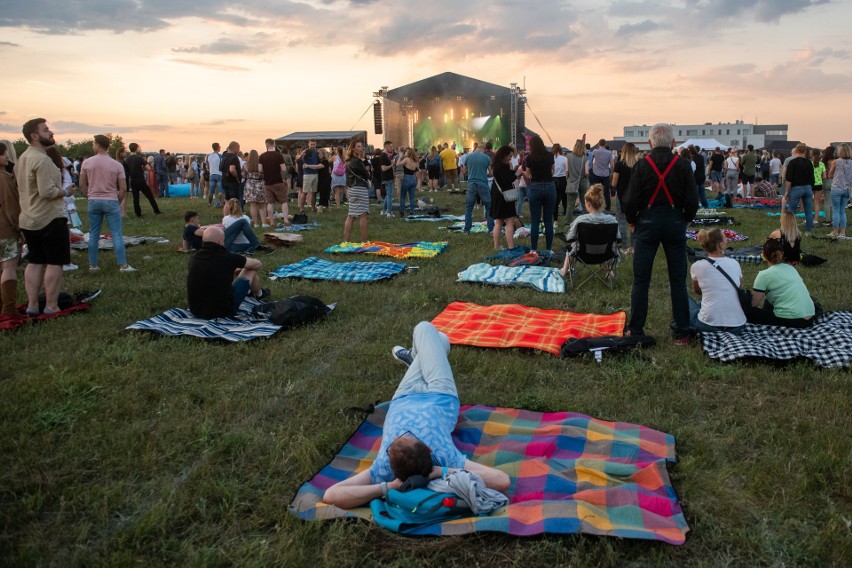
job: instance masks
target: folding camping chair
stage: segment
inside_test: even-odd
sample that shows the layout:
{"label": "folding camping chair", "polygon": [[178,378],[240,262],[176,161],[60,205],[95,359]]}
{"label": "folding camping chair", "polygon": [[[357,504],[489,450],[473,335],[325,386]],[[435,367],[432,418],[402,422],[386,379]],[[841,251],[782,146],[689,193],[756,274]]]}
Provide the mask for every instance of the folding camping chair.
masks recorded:
{"label": "folding camping chair", "polygon": [[[616,268],[619,261],[616,245],[618,241],[618,224],[580,223],[577,227],[577,237],[573,250],[568,254],[571,258],[568,271],[572,289],[578,288],[587,281],[596,278],[613,290],[616,278]],[[589,275],[580,281],[580,271],[589,270]]]}

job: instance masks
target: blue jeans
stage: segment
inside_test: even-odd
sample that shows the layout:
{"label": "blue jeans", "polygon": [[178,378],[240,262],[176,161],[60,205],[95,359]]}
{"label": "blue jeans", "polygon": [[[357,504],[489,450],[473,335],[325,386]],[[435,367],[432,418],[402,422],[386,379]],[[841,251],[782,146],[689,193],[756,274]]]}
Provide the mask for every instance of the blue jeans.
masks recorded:
{"label": "blue jeans", "polygon": [[645,209],[640,214],[633,234],[634,256],[633,260],[634,278],[631,294],[631,315],[628,328],[634,334],[643,334],[648,312],[648,296],[654,261],[658,248],[662,244],[666,257],[674,323],[673,336],[679,338],[687,335],[689,328],[689,308],[686,284],[687,269],[686,240],[685,234],[686,224],[680,211],[667,206],[658,206]]}
{"label": "blue jeans", "polygon": [[238,277],[232,282],[233,305],[233,310],[232,314],[236,314],[240,305],[241,305],[243,301],[248,295],[251,289],[251,283],[246,277]]}
{"label": "blue jeans", "polygon": [[708,202],[705,191],[704,182],[700,183],[697,183],[696,186],[698,197],[701,207],[706,208],[708,207]]}
{"label": "blue jeans", "polygon": [[626,215],[624,214],[621,200],[616,194],[616,217],[618,221],[619,231],[622,245],[628,247],[632,246],[632,239],[626,219]]}
{"label": "blue jeans", "polygon": [[158,187],[158,191],[159,197],[169,197],[169,178],[167,173],[158,173],[157,176]]}
{"label": "blue jeans", "polygon": [[494,225],[494,220],[490,214],[491,200],[490,191],[487,185],[477,182],[469,182],[466,192],[466,205],[464,225],[464,232],[470,232],[472,225],[472,217],[473,209],[478,196],[486,212],[487,226],[489,232],[493,231]]}
{"label": "blue jeans", "polygon": [[413,393],[437,393],[458,396],[453,374],[448,358],[450,343],[447,335],[439,331],[429,322],[424,321],[417,324],[414,329],[411,353],[413,360],[394,395],[393,399]]}
{"label": "blue jeans", "polygon": [[208,202],[212,204],[213,200],[217,194],[222,192],[222,175],[214,175],[210,175],[209,185]]}
{"label": "blue jeans", "polygon": [[415,197],[417,186],[415,175],[404,175],[401,186],[399,207],[401,215],[405,211],[405,206],[406,194],[409,198],[410,213],[413,214],[416,206]]}
{"label": "blue jeans", "polygon": [[525,186],[518,188],[518,198],[516,202],[516,212],[518,217],[522,217],[522,210],[524,202],[528,200],[528,188]]}
{"label": "blue jeans", "polygon": [[[237,253],[242,252],[252,252],[261,244],[253,232],[248,219],[242,218],[232,224],[224,230],[225,238],[224,246],[231,252]],[[234,241],[239,234],[243,234],[249,242],[247,243],[235,244]]]}
{"label": "blue jeans", "polygon": [[[543,220],[545,228],[546,250],[552,250],[552,246],[554,233],[552,212],[556,202],[556,193],[554,181],[546,181],[544,182],[532,182],[528,188],[529,203],[530,207],[531,237],[531,250],[538,250],[538,241],[540,228],[540,224]],[[543,211],[546,212],[543,216]]]}
{"label": "blue jeans", "polygon": [[814,224],[813,205],[813,193],[811,185],[803,185],[801,186],[792,186],[789,191],[787,202],[787,210],[791,212],[795,215],[798,210],[800,199],[804,207],[806,222],[806,232],[811,232]]}
{"label": "blue jeans", "polygon": [[700,321],[698,317],[701,307],[701,303],[694,300],[691,296],[687,296],[689,304],[689,312],[690,318],[689,322],[690,328],[698,331],[713,332],[725,331],[737,335],[741,333],[744,329],[744,325],[732,328],[721,327],[710,325]]}
{"label": "blue jeans", "polygon": [[89,266],[98,266],[98,256],[99,252],[98,245],[104,218],[106,218],[112,239],[117,262],[121,266],[127,264],[124,243],[122,233],[122,223],[120,205],[118,201],[106,200],[88,200],[88,216],[90,228],[88,250]]}
{"label": "blue jeans", "polygon": [[832,206],[832,225],[834,229],[845,229],[847,225],[846,207],[850,199],[850,194],[849,189],[832,188],[830,194]]}
{"label": "blue jeans", "polygon": [[384,200],[384,211],[391,214],[393,210],[394,180],[387,180],[382,182],[383,188],[385,193]]}

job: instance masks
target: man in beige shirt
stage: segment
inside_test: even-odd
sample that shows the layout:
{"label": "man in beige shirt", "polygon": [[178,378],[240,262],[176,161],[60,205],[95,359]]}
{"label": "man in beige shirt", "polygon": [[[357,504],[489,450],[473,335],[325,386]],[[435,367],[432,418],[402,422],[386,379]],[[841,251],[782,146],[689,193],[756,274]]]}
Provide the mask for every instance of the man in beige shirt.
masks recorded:
{"label": "man in beige shirt", "polygon": [[15,175],[18,180],[21,211],[19,218],[19,224],[28,245],[28,264],[25,271],[25,286],[28,299],[27,316],[39,315],[39,293],[43,282],[46,299],[44,314],[59,312],[58,297],[63,281],[63,265],[70,264],[70,242],[63,200],[67,192],[63,189],[61,173],[46,152],[46,148],[55,144],[54,137],[44,118],[35,118],[24,124],[22,131],[29,146],[20,156],[15,166]]}

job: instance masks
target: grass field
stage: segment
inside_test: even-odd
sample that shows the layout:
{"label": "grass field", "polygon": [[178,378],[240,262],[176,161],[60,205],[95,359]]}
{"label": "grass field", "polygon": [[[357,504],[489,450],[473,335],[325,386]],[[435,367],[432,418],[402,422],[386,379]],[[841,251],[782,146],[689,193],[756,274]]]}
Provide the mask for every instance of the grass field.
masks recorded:
{"label": "grass field", "polygon": [[[455,273],[490,253],[490,236],[450,234],[437,223],[410,223],[371,214],[370,238],[387,241],[450,240],[448,250],[436,258],[409,261],[421,268],[388,281],[369,285],[267,280],[276,299],[305,293],[339,305],[326,320],[264,340],[232,345],[124,331],[128,324],[176,306],[184,307],[187,256],[176,253],[184,210],[199,208],[204,223],[218,222],[220,211],[187,197],[161,201],[165,215],[126,220],[124,235],[170,237],[172,244],[128,248],[128,258],[138,273],[119,274],[112,253],[102,253],[100,273],[88,273],[84,252],[73,257],[82,270],[65,274],[66,291],[104,289],[90,312],[3,333],[0,390],[0,566],[524,566],[849,566],[852,562],[852,402],[849,371],[821,369],[805,361],[788,364],[720,364],[705,357],[698,343],[676,348],[669,339],[670,306],[662,252],[657,257],[647,332],[658,338],[657,348],[624,356],[562,360],[542,352],[455,347],[451,353],[462,402],[583,413],[602,419],[639,423],[675,435],[679,461],[669,469],[692,531],[683,546],[576,535],[520,539],[498,535],[413,539],[399,537],[362,522],[304,523],[288,515],[287,506],[299,486],[325,465],[362,419],[344,409],[390,398],[404,370],[390,355],[392,345],[408,343],[415,323],[434,318],[449,302],[510,303],[601,314],[629,308],[631,262],[620,265],[620,283],[613,292],[594,283],[563,295],[455,283]],[[802,248],[830,259],[823,267],[800,270],[813,295],[829,310],[852,308],[847,286],[852,268],[852,243],[808,240]],[[322,228],[305,234],[304,244],[259,257],[267,269],[315,255],[332,259],[321,250],[342,240],[343,210],[333,210],[319,217]],[[752,238],[743,245],[758,244],[778,223],[763,212],[734,210],[739,230]],[[440,194],[435,201],[461,214],[463,197]],[[750,285],[760,267],[746,264],[744,283]]]}

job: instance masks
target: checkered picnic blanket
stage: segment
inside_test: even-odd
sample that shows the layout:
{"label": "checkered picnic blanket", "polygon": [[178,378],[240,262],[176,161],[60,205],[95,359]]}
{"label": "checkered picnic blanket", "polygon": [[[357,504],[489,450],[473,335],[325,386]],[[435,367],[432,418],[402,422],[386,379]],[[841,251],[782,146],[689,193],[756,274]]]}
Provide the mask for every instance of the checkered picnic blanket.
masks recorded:
{"label": "checkered picnic blanket", "polygon": [[811,327],[804,329],[796,329],[772,326],[746,324],[745,329],[740,335],[734,335],[726,332],[702,333],[704,351],[712,359],[727,362],[739,359],[754,358],[786,361],[798,358],[807,358],[824,368],[847,367],[852,366],[852,311],[838,311],[825,313],[817,317]]}
{"label": "checkered picnic blanket", "polygon": [[542,292],[559,293],[565,293],[565,283],[557,268],[538,266],[518,266],[514,267],[502,266],[495,266],[485,263],[477,263],[458,273],[458,281],[479,283],[502,286],[512,286],[531,287]]}
{"label": "checkered picnic blanket", "polygon": [[524,347],[537,349],[559,355],[562,344],[568,339],[622,335],[626,317],[623,311],[608,315],[574,313],[557,310],[547,310],[515,304],[502,304],[486,306],[462,302],[453,302],[432,320],[433,325],[449,337],[451,344],[501,348]]}
{"label": "checkered picnic blanket", "polygon": [[263,303],[253,298],[247,297],[240,306],[235,318],[220,318],[209,320],[198,318],[186,309],[174,308],[148,319],[138,321],[125,329],[150,331],[165,335],[174,336],[186,335],[207,339],[221,339],[233,342],[246,341],[259,338],[269,338],[282,328],[272,324],[264,318],[258,319],[252,315],[253,308]]}
{"label": "checkered picnic blanket", "polygon": [[293,264],[278,267],[269,273],[270,279],[275,280],[282,278],[300,278],[358,283],[371,282],[393,277],[405,269],[405,265],[400,263],[386,262],[355,262],[341,263],[324,260],[314,257],[309,258]]}
{"label": "checkered picnic blanket", "polygon": [[[527,536],[545,533],[562,534],[580,533],[662,541],[671,544],[683,544],[688,527],[666,468],[666,462],[675,463],[675,441],[672,435],[635,424],[602,421],[573,412],[539,412],[475,405],[463,405],[453,436],[455,444],[470,460],[501,469],[510,476],[509,505],[487,516],[466,518],[421,527],[413,534],[454,535],[485,531]],[[333,484],[368,468],[379,450],[383,423],[389,403],[382,403],[370,414],[330,463],[299,489],[288,510],[302,520],[323,520],[348,517],[372,520],[370,508],[366,506],[347,511],[321,502],[324,491]]]}
{"label": "checkered picnic blanket", "polygon": [[401,244],[397,244],[375,241],[371,241],[363,243],[346,242],[326,248],[324,252],[335,253],[360,253],[399,258],[430,258],[438,255],[448,246],[448,242],[431,242],[423,241]]}
{"label": "checkered picnic blanket", "polygon": [[[728,241],[734,242],[747,240],[749,237],[728,229],[722,229],[722,231]],[[692,230],[686,230],[686,238],[693,240],[697,240],[697,235],[698,231]]]}

